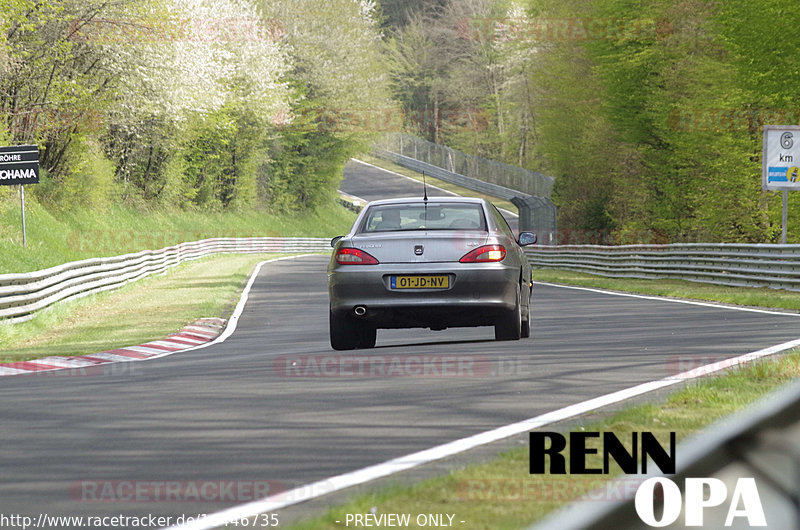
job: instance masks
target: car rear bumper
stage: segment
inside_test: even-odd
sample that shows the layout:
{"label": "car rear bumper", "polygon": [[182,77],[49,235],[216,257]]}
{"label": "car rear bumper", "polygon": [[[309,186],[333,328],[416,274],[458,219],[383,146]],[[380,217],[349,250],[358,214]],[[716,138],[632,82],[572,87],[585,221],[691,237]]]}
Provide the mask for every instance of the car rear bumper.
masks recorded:
{"label": "car rear bumper", "polygon": [[[388,328],[417,327],[442,327],[492,325],[497,316],[516,307],[517,301],[516,287],[519,282],[519,269],[500,263],[479,263],[466,265],[461,263],[418,263],[414,264],[383,264],[371,266],[337,266],[329,271],[328,282],[331,310],[338,314],[354,314],[354,309],[360,306],[366,308],[366,312],[361,318],[377,327]],[[395,290],[390,288],[389,278],[394,275],[448,275],[450,283],[449,288],[440,290]]]}

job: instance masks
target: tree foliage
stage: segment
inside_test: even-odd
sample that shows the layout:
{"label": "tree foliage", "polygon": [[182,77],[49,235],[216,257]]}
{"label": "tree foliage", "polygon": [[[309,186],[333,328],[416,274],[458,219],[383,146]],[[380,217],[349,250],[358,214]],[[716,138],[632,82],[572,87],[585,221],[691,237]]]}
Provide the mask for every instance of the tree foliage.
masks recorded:
{"label": "tree foliage", "polygon": [[[318,3],[281,0],[260,5],[251,0],[0,0],[0,139],[4,143],[37,143],[42,149],[42,166],[47,183],[34,189],[43,201],[67,207],[79,204],[101,207],[116,199],[151,207],[171,205],[206,209],[281,208],[296,209],[313,208],[330,196],[342,174],[335,172],[364,141],[363,134],[306,127],[308,119],[299,120],[296,111],[314,102],[316,114],[327,108],[385,104],[385,78],[379,55],[380,36],[373,5],[366,1],[336,0],[323,10]],[[103,174],[102,199],[96,198],[84,204],[74,196],[80,190],[70,183],[93,169]]]}
{"label": "tree foliage", "polygon": [[[467,151],[557,176],[555,193],[562,228],[605,234],[604,242],[724,241],[775,242],[780,228],[777,194],[760,190],[761,127],[765,123],[800,124],[800,40],[792,37],[800,23],[800,4],[793,0],[707,2],[700,0],[603,0],[451,1],[442,7],[420,11],[407,23],[387,30],[393,35],[387,45],[396,97],[406,105],[458,104],[481,107],[489,118],[483,131],[439,131],[437,138],[421,128],[417,133]],[[792,218],[800,214],[798,200],[792,198]]]}

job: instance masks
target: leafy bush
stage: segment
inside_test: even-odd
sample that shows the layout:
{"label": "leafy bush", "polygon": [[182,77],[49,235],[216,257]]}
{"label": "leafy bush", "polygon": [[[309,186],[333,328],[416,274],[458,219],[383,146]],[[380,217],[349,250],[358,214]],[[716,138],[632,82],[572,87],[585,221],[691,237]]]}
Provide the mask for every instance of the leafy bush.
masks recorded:
{"label": "leafy bush", "polygon": [[59,209],[75,209],[79,208],[100,211],[108,209],[119,197],[119,188],[115,182],[115,165],[106,158],[99,143],[93,139],[75,139],[69,146],[64,156],[63,169],[57,177],[45,170],[40,171],[40,184],[29,187],[41,204]]}

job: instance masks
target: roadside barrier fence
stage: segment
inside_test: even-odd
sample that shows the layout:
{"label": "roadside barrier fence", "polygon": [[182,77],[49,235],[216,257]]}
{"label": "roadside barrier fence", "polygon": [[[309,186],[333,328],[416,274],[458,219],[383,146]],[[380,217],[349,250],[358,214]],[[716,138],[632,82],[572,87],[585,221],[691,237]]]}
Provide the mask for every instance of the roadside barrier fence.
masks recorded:
{"label": "roadside barrier fence", "polygon": [[677,279],[730,286],[767,287],[796,291],[800,289],[800,245],[705,243],[682,243],[680,244],[603,246],[591,245],[564,245],[528,247],[526,253],[533,267],[564,269],[608,277],[651,279]]}
{"label": "roadside barrier fence", "polygon": [[[409,162],[423,164],[412,169],[430,174],[447,181],[454,176],[460,181],[455,183],[470,189],[475,185],[483,187],[479,191],[498,197],[511,199],[495,193],[510,189],[516,195],[524,194],[544,198],[550,198],[555,178],[548,175],[488,159],[464,153],[441,144],[437,144],[408,134],[392,133],[383,136],[376,144],[373,154],[381,158],[391,157],[395,163],[405,166]],[[439,169],[445,172],[437,176],[433,173]]]}
{"label": "roadside barrier fence", "polygon": [[128,283],[166,270],[181,263],[220,253],[286,253],[330,251],[330,238],[299,238],[257,237],[253,238],[217,238],[185,243],[156,250],[148,250],[120,256],[88,259],[64,264],[35,272],[0,275],[0,322],[13,323],[31,319],[37,311],[58,302],[77,298],[120,287]]}
{"label": "roadside barrier fence", "polygon": [[[626,245],[622,246],[570,245],[527,247],[525,252],[533,267],[571,270],[609,277],[653,279],[678,279],[729,286],[769,287],[800,292],[800,245],[742,244],[670,244],[666,245]],[[86,259],[28,273],[0,275],[0,322],[10,323],[28,320],[38,311],[55,303],[117,288],[152,274],[161,273],[178,264],[218,253],[277,253],[330,252],[330,240],[326,238],[301,238],[256,237],[252,238],[217,238],[185,243],[157,250],[149,250],[112,257]]]}

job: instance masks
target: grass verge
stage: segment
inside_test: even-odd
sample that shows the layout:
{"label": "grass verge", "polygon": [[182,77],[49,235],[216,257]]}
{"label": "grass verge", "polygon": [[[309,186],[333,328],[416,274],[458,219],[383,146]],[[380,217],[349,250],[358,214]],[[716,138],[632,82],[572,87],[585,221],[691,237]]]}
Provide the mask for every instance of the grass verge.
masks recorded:
{"label": "grass verge", "polygon": [[26,203],[27,231],[28,245],[23,248],[21,230],[19,202],[9,200],[0,202],[0,274],[28,272],[82,259],[120,255],[148,249],[159,249],[179,243],[215,237],[293,236],[306,237],[329,237],[347,232],[355,219],[355,213],[334,202],[321,207],[317,211],[295,215],[279,215],[263,212],[148,211],[144,212],[116,205],[103,212],[76,209],[62,212],[49,210],[31,200]]}
{"label": "grass verge", "polygon": [[[425,179],[428,184],[463,196],[484,198],[492,203],[497,207],[516,212],[518,208],[510,201],[487,195],[426,175]],[[376,166],[395,172],[422,182],[422,174],[412,170],[403,167],[391,162],[369,155],[360,155],[358,159]]]}
{"label": "grass verge", "polygon": [[[524,528],[565,504],[594,490],[608,478],[589,475],[532,475],[528,474],[529,454],[527,446],[504,453],[491,462],[470,465],[445,476],[426,480],[410,487],[393,486],[374,493],[359,496],[344,505],[333,507],[323,516],[299,522],[288,527],[297,530],[342,528],[347,514],[388,513],[412,514],[410,528],[415,528],[415,514],[455,514],[454,522],[466,521],[463,527],[473,529],[513,529]],[[722,376],[694,382],[659,403],[631,407],[601,421],[586,421],[575,426],[571,430],[612,431],[623,439],[632,432],[651,431],[662,441],[669,440],[669,432],[676,432],[676,438],[680,440],[762,397],[770,391],[800,376],[800,352],[796,351],[778,359],[761,361],[729,372]],[[587,460],[587,467],[602,468],[602,457],[600,453]],[[637,477],[629,476],[633,484],[623,484],[623,491],[638,487]],[[612,489],[609,494],[610,499],[619,498],[619,489]]]}
{"label": "grass verge", "polygon": [[159,275],[153,275],[119,289],[56,305],[42,311],[30,321],[12,325],[0,325],[0,342],[3,346],[0,356],[0,362],[22,361],[54,355],[75,355],[88,354],[163,338],[180,329],[186,324],[200,317],[217,317],[228,318],[238,299],[238,294],[254,265],[263,260],[280,256],[276,254],[248,255],[235,254],[214,256],[182,264]]}
{"label": "grass verge", "polygon": [[766,307],[800,311],[800,293],[789,291],[766,288],[730,287],[679,280],[650,280],[615,278],[607,278],[583,273],[557,269],[534,269],[533,274],[535,281],[599,288],[644,294],[711,301],[747,306]]}

